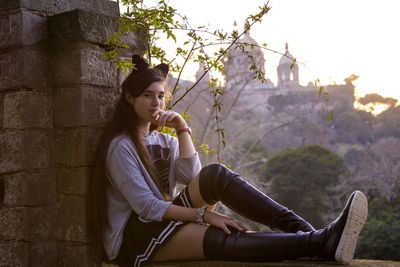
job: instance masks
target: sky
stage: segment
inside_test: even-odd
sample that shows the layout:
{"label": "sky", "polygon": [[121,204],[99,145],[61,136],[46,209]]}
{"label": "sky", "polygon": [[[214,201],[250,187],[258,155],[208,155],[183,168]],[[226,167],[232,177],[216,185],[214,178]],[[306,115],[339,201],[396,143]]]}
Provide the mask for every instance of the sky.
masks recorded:
{"label": "sky", "polygon": [[[386,97],[392,97],[400,99],[399,67],[400,59],[400,35],[398,31],[400,24],[400,17],[397,13],[400,9],[400,0],[383,0],[377,1],[365,0],[270,0],[269,5],[272,9],[265,15],[261,24],[256,24],[249,34],[259,43],[267,43],[267,47],[284,53],[287,41],[290,53],[300,62],[305,63],[299,65],[300,84],[305,85],[318,78],[322,85],[345,83],[342,81],[353,73],[361,77],[353,83],[356,87],[356,96],[363,96],[369,93],[377,93]],[[208,25],[215,28],[222,28],[229,32],[233,29],[233,22],[237,21],[240,30],[245,19],[250,14],[257,13],[258,7],[267,1],[255,0],[203,0],[199,1],[179,0],[173,0],[168,2],[181,13],[187,16],[192,25]],[[277,78],[276,69],[281,55],[265,51],[264,56],[266,60],[266,76],[276,84]]]}

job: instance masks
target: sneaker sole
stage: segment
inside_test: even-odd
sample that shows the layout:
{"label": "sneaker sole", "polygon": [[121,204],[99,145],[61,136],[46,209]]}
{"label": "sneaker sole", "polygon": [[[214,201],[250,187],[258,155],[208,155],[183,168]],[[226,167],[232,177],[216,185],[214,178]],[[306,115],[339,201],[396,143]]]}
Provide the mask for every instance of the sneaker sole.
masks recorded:
{"label": "sneaker sole", "polygon": [[366,221],[368,213],[368,203],[366,198],[364,194],[360,191],[356,191],[349,209],[349,211],[345,226],[335,253],[335,258],[338,263],[344,264],[348,264],[353,258],[359,234],[363,227]]}

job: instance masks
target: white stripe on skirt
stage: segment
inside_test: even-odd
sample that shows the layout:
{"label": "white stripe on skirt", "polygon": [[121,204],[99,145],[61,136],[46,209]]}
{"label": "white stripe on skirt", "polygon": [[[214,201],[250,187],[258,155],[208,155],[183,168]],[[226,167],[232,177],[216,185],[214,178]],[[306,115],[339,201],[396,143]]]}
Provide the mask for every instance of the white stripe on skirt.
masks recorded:
{"label": "white stripe on skirt", "polygon": [[[180,221],[171,221],[167,227],[163,230],[157,238],[157,239],[153,238],[150,242],[148,246],[143,254],[137,256],[135,262],[134,267],[140,267],[141,263],[147,260],[152,253],[156,247],[156,245],[162,244],[165,240],[172,232],[176,227],[177,226],[182,224],[184,222]],[[186,192],[184,189],[181,195],[179,196],[182,202],[185,207],[191,207],[190,203],[187,197]]]}
{"label": "white stripe on skirt", "polygon": [[185,189],[182,194],[181,193],[180,198],[185,207],[191,207],[191,206],[186,194],[186,193]]}

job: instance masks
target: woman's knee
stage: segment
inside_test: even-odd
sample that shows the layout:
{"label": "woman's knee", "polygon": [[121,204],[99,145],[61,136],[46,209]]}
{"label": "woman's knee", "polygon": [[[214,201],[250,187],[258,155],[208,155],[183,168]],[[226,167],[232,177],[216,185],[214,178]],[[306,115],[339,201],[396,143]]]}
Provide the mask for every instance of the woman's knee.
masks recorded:
{"label": "woman's knee", "polygon": [[216,163],[212,163],[203,167],[200,172],[199,175],[201,179],[213,179],[217,176],[218,176],[222,168],[227,168],[221,164]]}
{"label": "woman's knee", "polygon": [[199,185],[200,193],[204,201],[210,205],[214,204],[219,201],[220,194],[229,183],[236,174],[231,171],[223,165],[217,163],[213,163],[203,167],[199,175]]}

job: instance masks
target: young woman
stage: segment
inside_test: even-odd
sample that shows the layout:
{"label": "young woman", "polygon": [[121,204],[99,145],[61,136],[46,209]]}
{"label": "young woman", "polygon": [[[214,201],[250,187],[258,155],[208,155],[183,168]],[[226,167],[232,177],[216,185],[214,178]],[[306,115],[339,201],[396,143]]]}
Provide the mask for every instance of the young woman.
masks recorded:
{"label": "young woman", "polygon": [[[142,57],[134,55],[132,60],[136,68],[122,84],[122,94],[113,117],[105,133],[90,186],[88,211],[89,215],[88,229],[92,231],[93,240],[97,247],[105,251],[109,260],[114,260],[121,266],[137,266],[154,261],[185,260],[200,260],[275,261],[316,256],[341,263],[349,263],[353,257],[358,235],[367,217],[367,202],[365,197],[359,190],[352,194],[340,216],[332,223],[320,230],[316,230],[307,222],[290,210],[277,203],[247,183],[237,174],[219,164],[211,164],[201,168],[198,155],[192,143],[190,130],[185,121],[177,112],[165,111],[165,79],[169,68],[165,63],[151,69]],[[245,225],[234,219],[213,211],[213,205],[219,201],[245,217],[281,231],[272,233],[249,232]],[[174,128],[177,133],[177,139],[168,135],[160,133],[156,129],[163,126]],[[176,195],[175,186],[177,182],[187,185],[184,190]]]}

